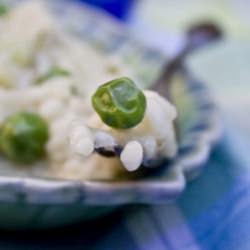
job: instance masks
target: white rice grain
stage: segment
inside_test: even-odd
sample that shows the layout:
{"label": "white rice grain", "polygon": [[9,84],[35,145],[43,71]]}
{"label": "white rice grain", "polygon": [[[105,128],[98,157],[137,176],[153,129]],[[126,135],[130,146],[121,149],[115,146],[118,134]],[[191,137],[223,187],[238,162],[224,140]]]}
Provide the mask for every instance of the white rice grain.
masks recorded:
{"label": "white rice grain", "polygon": [[128,171],[134,171],[138,169],[142,162],[143,158],[143,149],[140,143],[136,141],[131,141],[127,143],[122,152],[120,158],[123,164]]}

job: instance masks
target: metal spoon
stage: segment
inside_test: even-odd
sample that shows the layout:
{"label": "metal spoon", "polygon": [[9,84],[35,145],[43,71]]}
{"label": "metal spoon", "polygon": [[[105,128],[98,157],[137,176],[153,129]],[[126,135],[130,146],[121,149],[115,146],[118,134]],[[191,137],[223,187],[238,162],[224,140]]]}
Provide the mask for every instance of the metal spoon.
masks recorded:
{"label": "metal spoon", "polygon": [[[202,23],[192,27],[187,32],[186,41],[185,45],[178,55],[165,65],[161,74],[152,86],[151,89],[159,93],[163,96],[169,99],[170,98],[170,92],[171,78],[177,71],[182,69],[184,60],[188,54],[195,50],[203,47],[209,44],[218,40],[222,37],[222,32],[218,27],[211,23]],[[99,154],[105,157],[117,157],[121,158],[121,155],[124,149],[123,145],[118,145],[112,135],[108,134],[107,132],[98,130],[94,131],[92,129],[92,133],[95,134],[94,143],[94,151]],[[150,159],[144,156],[141,166],[149,168],[159,166],[165,159],[158,157],[153,158],[155,159]],[[108,146],[102,146],[104,145],[110,145]]]}

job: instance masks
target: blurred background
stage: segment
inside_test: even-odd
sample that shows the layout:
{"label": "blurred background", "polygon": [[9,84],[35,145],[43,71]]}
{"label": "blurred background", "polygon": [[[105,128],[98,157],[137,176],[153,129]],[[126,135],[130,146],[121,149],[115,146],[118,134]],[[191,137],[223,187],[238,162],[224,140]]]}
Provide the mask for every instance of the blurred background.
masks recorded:
{"label": "blurred background", "polygon": [[200,79],[209,85],[222,109],[224,118],[226,123],[229,121],[230,126],[235,127],[243,136],[247,135],[250,136],[250,116],[246,116],[246,113],[250,113],[250,25],[250,0],[189,0],[185,1],[179,0],[121,0],[80,0],[83,2],[96,6],[105,10],[128,25],[136,36],[144,42],[163,51],[169,56],[175,55],[179,50],[184,42],[184,35],[186,30],[194,24],[205,21],[209,21],[218,25],[222,30],[224,34],[224,38],[222,42],[198,52],[195,53],[188,58],[187,64]]}

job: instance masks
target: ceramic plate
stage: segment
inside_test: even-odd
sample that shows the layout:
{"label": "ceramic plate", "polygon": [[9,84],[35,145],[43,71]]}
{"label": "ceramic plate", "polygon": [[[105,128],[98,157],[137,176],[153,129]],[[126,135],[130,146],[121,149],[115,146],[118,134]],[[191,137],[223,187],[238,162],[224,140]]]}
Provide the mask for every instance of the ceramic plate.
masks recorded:
{"label": "ceramic plate", "polygon": [[[216,107],[207,88],[193,77],[188,71],[183,71],[175,75],[173,81],[172,96],[179,113],[179,123],[180,137],[178,154],[176,158],[150,175],[134,180],[112,181],[71,181],[0,176],[0,228],[45,228],[64,225],[88,219],[92,219],[111,211],[124,204],[137,203],[151,204],[156,203],[166,203],[174,200],[182,193],[188,180],[195,177],[199,174],[212,146],[219,136],[220,124]],[[134,74],[144,82],[146,86],[150,86],[159,73],[163,65],[168,59],[159,51],[150,49],[136,39],[122,26],[106,14],[86,6],[77,4],[72,1],[52,0],[54,1],[44,1],[67,31],[87,41],[98,50],[100,50],[109,55],[117,55],[133,70]],[[22,1],[7,1],[8,4],[14,4]]]}

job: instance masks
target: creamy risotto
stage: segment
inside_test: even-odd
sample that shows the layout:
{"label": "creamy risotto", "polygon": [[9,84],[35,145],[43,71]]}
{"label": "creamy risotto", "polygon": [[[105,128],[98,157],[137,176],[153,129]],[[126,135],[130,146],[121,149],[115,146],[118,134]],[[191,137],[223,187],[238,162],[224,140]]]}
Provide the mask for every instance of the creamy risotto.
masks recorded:
{"label": "creamy risotto", "polygon": [[[122,76],[134,77],[118,58],[108,57],[97,51],[88,44],[66,33],[45,7],[39,2],[27,1],[1,17],[0,24],[1,33],[5,35],[0,37],[0,123],[4,123],[11,115],[24,111],[39,115],[48,124],[48,140],[46,141],[44,159],[26,165],[13,162],[2,155],[1,174],[10,174],[53,177],[72,179],[107,179],[114,178],[126,172],[125,166],[131,170],[138,168],[142,160],[143,152],[153,156],[160,154],[170,158],[176,154],[176,145],[173,122],[176,116],[176,111],[167,101],[154,92],[144,91],[147,101],[147,107],[143,121],[133,128],[125,130],[110,128],[99,118],[91,104],[91,97],[99,85]],[[94,142],[104,145],[114,138],[125,147],[120,158],[106,158],[94,153]],[[93,140],[99,131],[99,141]],[[92,129],[95,129],[95,135],[93,135]],[[136,153],[131,155],[131,150]]]}

